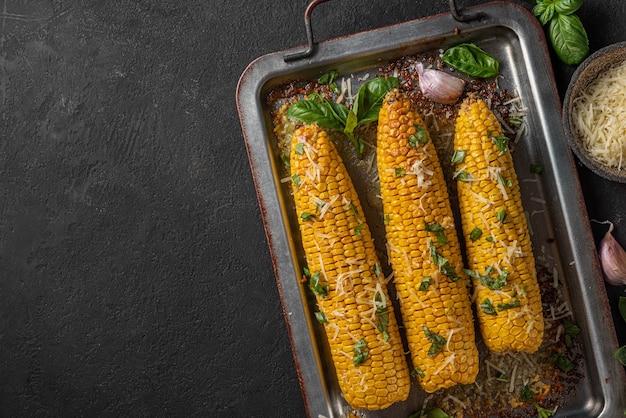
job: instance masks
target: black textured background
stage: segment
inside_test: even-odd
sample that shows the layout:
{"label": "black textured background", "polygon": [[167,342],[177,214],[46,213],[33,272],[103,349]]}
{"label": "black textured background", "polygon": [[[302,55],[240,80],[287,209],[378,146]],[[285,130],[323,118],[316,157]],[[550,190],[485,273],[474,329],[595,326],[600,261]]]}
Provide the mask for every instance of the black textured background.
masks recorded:
{"label": "black textured background", "polygon": [[[0,417],[130,416],[137,417],[197,416],[216,417],[302,417],[304,411],[235,105],[235,88],[241,72],[257,56],[305,43],[302,16],[308,0],[134,0],[1,0],[0,5]],[[325,39],[445,11],[447,1],[369,0],[338,0],[321,5],[313,15],[317,39]],[[616,237],[626,244],[625,186],[604,181],[581,168],[582,182],[591,218],[614,220]],[[592,50],[622,40],[626,6],[622,0],[587,0],[579,13],[588,31]],[[562,95],[574,68],[554,63],[557,83]],[[609,291],[614,304],[620,290],[613,288]],[[458,1],[462,5],[474,5],[480,1]],[[621,344],[626,333],[620,322]],[[598,239],[604,231],[594,226]]]}

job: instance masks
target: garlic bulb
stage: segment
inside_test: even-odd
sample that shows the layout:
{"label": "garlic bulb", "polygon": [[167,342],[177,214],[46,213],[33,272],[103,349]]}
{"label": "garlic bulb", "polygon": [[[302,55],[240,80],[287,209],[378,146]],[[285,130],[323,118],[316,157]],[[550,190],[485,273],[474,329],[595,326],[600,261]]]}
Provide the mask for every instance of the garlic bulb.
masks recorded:
{"label": "garlic bulb", "polygon": [[452,104],[456,102],[463,92],[465,85],[465,81],[449,74],[443,71],[428,68],[424,68],[423,63],[420,62],[416,64],[416,70],[419,76],[420,89],[425,96],[437,103],[446,104]]}
{"label": "garlic bulb", "polygon": [[626,252],[620,245],[611,233],[614,227],[613,223],[606,221],[610,225],[609,229],[601,241],[599,252],[602,269],[605,275],[605,279],[607,283],[617,286],[626,284]]}

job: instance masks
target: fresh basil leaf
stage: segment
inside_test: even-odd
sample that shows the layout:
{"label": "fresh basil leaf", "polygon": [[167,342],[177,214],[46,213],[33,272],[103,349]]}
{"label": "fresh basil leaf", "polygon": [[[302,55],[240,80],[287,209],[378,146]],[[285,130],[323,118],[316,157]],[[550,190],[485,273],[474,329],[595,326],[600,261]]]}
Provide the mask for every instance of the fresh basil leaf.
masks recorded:
{"label": "fresh basil leaf", "polygon": [[588,37],[582,23],[577,15],[565,15],[557,14],[550,22],[548,29],[549,37],[555,52],[561,61],[568,65],[576,65],[583,61],[589,53]]}
{"label": "fresh basil leaf", "polygon": [[614,353],[615,358],[623,365],[626,366],[626,345],[622,346]]}
{"label": "fresh basil leaf", "polygon": [[287,112],[288,117],[298,120],[306,124],[316,124],[322,127],[343,131],[345,123],[340,116],[340,108],[338,104],[333,105],[331,101],[325,100],[321,101],[313,100],[300,100],[290,106]]}
{"label": "fresh basil leaf", "polygon": [[384,98],[387,93],[395,88],[399,88],[399,82],[397,78],[393,77],[384,78],[378,77],[367,81],[359,88],[352,110],[356,115],[358,120],[357,124],[360,125],[377,120],[380,109]]}
{"label": "fresh basil leaf", "polygon": [[625,322],[626,320],[626,296],[620,296],[618,304],[618,309]]}
{"label": "fresh basil leaf", "polygon": [[344,127],[344,130],[348,122],[347,121],[350,112],[348,108],[343,104],[332,101],[325,99],[323,99],[330,108],[335,116],[341,123]]}
{"label": "fresh basil leaf", "polygon": [[583,0],[557,0],[553,3],[554,5],[554,10],[558,13],[564,15],[570,15],[576,12],[583,4]]}
{"label": "fresh basil leaf", "polygon": [[442,54],[441,58],[446,64],[468,75],[480,78],[487,78],[499,75],[499,63],[496,59],[474,44],[468,43],[463,43],[448,49]]}
{"label": "fresh basil leaf", "polygon": [[441,409],[437,407],[427,407],[429,408],[422,409],[411,415],[407,418],[453,418],[447,414]]}
{"label": "fresh basil leaf", "polygon": [[352,110],[348,110],[344,131],[347,134],[353,133],[357,125],[357,120],[358,120],[356,115]]}
{"label": "fresh basil leaf", "polygon": [[555,12],[554,3],[540,1],[533,7],[532,12],[539,20],[542,25],[547,24],[553,17]]}

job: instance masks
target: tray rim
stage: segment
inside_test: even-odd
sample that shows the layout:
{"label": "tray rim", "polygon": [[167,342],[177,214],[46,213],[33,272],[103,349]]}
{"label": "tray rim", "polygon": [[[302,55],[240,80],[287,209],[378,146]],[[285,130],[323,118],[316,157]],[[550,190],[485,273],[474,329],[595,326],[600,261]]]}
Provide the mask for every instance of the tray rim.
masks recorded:
{"label": "tray rim", "polygon": [[[270,252],[281,303],[305,405],[308,416],[334,416],[324,382],[320,372],[323,367],[312,337],[310,316],[305,313],[306,306],[287,297],[294,289],[283,277],[298,277],[291,251],[285,252],[291,245],[280,211],[273,210],[280,203],[279,190],[259,180],[268,168],[263,165],[272,162],[267,152],[253,139],[265,122],[260,112],[250,113],[250,109],[262,109],[262,90],[270,80],[303,69],[320,66],[337,59],[337,52],[347,42],[384,33],[394,33],[417,28],[427,22],[453,20],[450,11],[439,14],[318,42],[316,51],[311,57],[288,63],[283,60],[285,54],[302,48],[296,47],[263,55],[250,63],[242,74],[237,86],[236,99],[238,112]],[[597,290],[590,301],[592,310],[601,314],[597,320],[602,323],[603,327],[587,329],[593,340],[602,341],[609,339],[611,343],[590,348],[594,355],[613,358],[612,348],[618,345],[597,256],[591,256],[597,254],[573,157],[560,123],[555,135],[563,141],[546,141],[546,145],[553,150],[547,157],[554,161],[555,156],[565,153],[568,164],[565,170],[556,171],[555,178],[561,210],[570,209],[564,203],[575,201],[579,210],[574,217],[564,217],[566,230],[590,243],[583,251],[573,244],[572,249],[577,265],[573,266],[581,277],[591,277]],[[517,34],[523,32],[535,39],[534,52],[524,54],[549,78],[551,91],[532,91],[534,98],[554,109],[561,119],[561,105],[542,28],[534,17],[520,5],[506,1],[495,1],[467,8],[490,12],[488,16],[497,16],[489,23],[510,29]],[[598,417],[609,417],[616,408],[626,408],[626,376],[623,368],[611,369],[600,361],[597,377],[605,403]],[[524,21],[499,16],[497,12],[503,10],[514,11],[518,17],[524,17]],[[482,25],[474,22],[465,23],[452,21],[461,31]],[[552,129],[556,122],[543,117],[539,123]],[[304,320],[300,322],[293,321],[294,316]],[[301,366],[314,363],[315,368]],[[384,51],[389,45],[378,45]],[[561,181],[567,175],[576,177]],[[527,25],[531,27],[530,33],[526,33]],[[541,46],[541,51],[537,54],[536,47]],[[359,55],[369,52],[360,50]]]}

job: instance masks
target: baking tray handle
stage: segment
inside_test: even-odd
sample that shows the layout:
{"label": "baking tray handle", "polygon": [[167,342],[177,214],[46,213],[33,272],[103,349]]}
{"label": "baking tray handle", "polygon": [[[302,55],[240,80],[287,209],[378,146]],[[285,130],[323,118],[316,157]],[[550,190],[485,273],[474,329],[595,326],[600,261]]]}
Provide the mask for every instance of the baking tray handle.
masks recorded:
{"label": "baking tray handle", "polygon": [[[314,53],[315,47],[315,43],[312,30],[311,21],[311,16],[316,6],[317,6],[330,0],[311,0],[305,10],[304,17],[305,28],[308,46],[305,49],[297,52],[286,54],[284,57],[285,62],[289,62],[298,60],[309,57]],[[462,11],[457,5],[455,0],[448,0],[451,14],[455,20],[462,22],[466,22],[479,19],[483,17],[484,13],[480,11],[471,13]]]}

